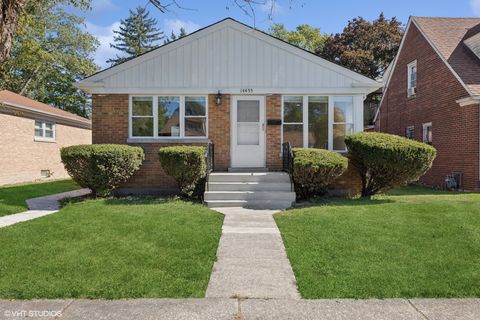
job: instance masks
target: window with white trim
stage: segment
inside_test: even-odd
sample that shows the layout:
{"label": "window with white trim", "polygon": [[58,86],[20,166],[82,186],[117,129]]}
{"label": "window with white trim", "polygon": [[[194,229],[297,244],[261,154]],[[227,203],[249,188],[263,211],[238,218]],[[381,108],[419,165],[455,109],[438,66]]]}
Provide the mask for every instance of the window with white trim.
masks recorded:
{"label": "window with white trim", "polygon": [[55,124],[51,122],[42,121],[40,120],[36,120],[35,123],[35,127],[34,132],[35,140],[40,140],[55,141]]}
{"label": "window with white trim", "polygon": [[155,137],[159,139],[166,138],[203,138],[207,137],[207,116],[208,112],[206,96],[177,96],[164,95],[160,96],[131,96],[130,125],[130,136],[133,138],[146,138]]}
{"label": "window with white trim", "polygon": [[354,132],[353,115],[353,97],[334,97],[333,132],[333,150],[340,151],[346,150],[345,139],[346,136]]}
{"label": "window with white trim", "polygon": [[406,128],[405,133],[405,137],[408,139],[414,140],[415,139],[414,130],[414,126],[409,126],[407,127]]}
{"label": "window with white trim", "polygon": [[427,144],[432,145],[433,140],[432,129],[432,122],[423,124],[423,142]]}
{"label": "window with white trim", "polygon": [[294,147],[303,147],[325,149],[339,151],[346,151],[346,146],[344,140],[346,136],[354,132],[354,101],[352,96],[338,96],[334,97],[324,96],[283,96],[282,120],[282,138],[283,142],[289,142]]}
{"label": "window with white trim", "polygon": [[417,90],[417,62],[416,60],[408,64],[407,69],[408,74],[407,91],[407,95],[408,97],[412,97],[416,96]]}

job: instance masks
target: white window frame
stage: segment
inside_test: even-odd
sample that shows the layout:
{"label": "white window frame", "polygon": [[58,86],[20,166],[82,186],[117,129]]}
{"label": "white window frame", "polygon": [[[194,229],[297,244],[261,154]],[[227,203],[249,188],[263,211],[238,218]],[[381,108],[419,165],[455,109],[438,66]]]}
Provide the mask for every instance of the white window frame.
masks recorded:
{"label": "white window frame", "polygon": [[[332,99],[332,105],[331,120],[332,118],[331,124],[331,126],[329,122],[329,127],[331,127],[331,135],[332,143],[331,147],[333,150],[333,129],[334,125],[346,125],[344,126],[351,125],[353,133],[355,133],[355,98],[352,96],[333,96]],[[351,97],[352,99],[352,122],[335,122],[334,119],[334,99],[338,97]],[[341,152],[345,152],[347,151],[346,147],[345,150],[335,150],[335,149],[332,151]],[[346,134],[345,137],[347,136]]]}
{"label": "white window frame", "polygon": [[[432,145],[433,143],[433,129],[432,122],[430,122],[422,124],[422,131],[423,143],[429,144]],[[428,142],[427,140],[428,140],[427,134],[427,130],[426,130],[429,126],[432,132],[432,141]]]}
{"label": "white window frame", "polygon": [[[415,97],[416,95],[416,91],[415,94],[410,94],[411,89],[417,89],[418,79],[418,75],[417,60],[414,60],[407,65],[407,97]],[[412,86],[412,76],[413,72],[412,71],[414,67],[415,69],[415,86]]]}
{"label": "white window frame", "polygon": [[[56,123],[54,122],[36,119],[34,122],[34,141],[47,142],[55,142],[56,140]],[[52,125],[53,136],[51,137],[46,137],[46,131],[47,131],[46,127],[47,123]],[[36,131],[36,125],[37,121],[41,123],[42,136],[36,136],[35,129]]]}
{"label": "white window frame", "polygon": [[[281,130],[281,143],[283,143],[283,130],[284,124],[301,124],[299,123],[287,123],[283,121],[284,117],[284,104],[285,98],[290,96],[297,97],[301,96],[303,104],[303,123],[301,123],[303,126],[303,147],[308,149],[308,97],[314,97],[312,96],[323,97],[328,97],[328,150],[336,152],[343,153],[347,152],[347,150],[333,150],[333,142],[334,108],[334,97],[352,97],[352,110],[353,116],[352,123],[349,122],[344,124],[350,124],[353,125],[353,133],[357,132],[356,129],[356,123],[355,100],[355,95],[343,95],[309,94],[305,95],[301,94],[288,94],[286,95],[282,95],[281,102],[281,117],[282,121]],[[334,123],[337,124],[342,124],[344,123]]]}
{"label": "white window frame", "polygon": [[[139,139],[151,139],[160,141],[182,140],[188,139],[197,140],[208,139],[209,134],[208,117],[208,95],[190,94],[162,94],[152,95],[138,94],[140,95],[133,94],[129,96],[129,110],[128,114],[129,130],[128,138],[132,140]],[[179,119],[180,129],[180,136],[158,136],[158,97],[179,97],[180,105]],[[152,107],[153,117],[153,136],[133,136],[133,123],[132,118],[133,98],[135,97],[152,98],[153,108]],[[185,97],[201,97],[205,98],[205,116],[187,116],[187,118],[205,118],[206,124],[206,136],[185,136]]]}

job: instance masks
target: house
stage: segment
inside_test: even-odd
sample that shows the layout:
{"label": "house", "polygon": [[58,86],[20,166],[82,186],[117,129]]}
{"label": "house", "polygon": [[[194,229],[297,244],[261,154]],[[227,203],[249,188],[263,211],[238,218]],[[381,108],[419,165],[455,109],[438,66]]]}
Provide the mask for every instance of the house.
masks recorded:
{"label": "house", "polygon": [[375,122],[376,130],[399,135],[431,144],[437,149],[438,155],[431,168],[419,182],[432,186],[457,186],[466,190],[480,190],[480,156],[479,152],[480,134],[479,128],[480,118],[479,112],[480,94],[480,18],[442,18],[412,17],[409,21],[397,56],[387,73],[385,92]]}
{"label": "house", "polygon": [[379,83],[230,18],[227,18],[168,44],[93,75],[79,82],[77,86],[93,95],[93,143],[115,143],[142,146],[146,152],[146,158],[139,172],[132,177],[124,188],[170,189],[175,187],[174,181],[163,173],[158,158],[158,149],[163,146],[181,144],[206,145],[210,140],[214,145],[214,169],[218,172],[241,168],[247,169],[278,171],[282,169],[282,142],[289,142],[295,147],[324,148],[341,152],[345,151],[344,137],[349,133],[363,131],[363,102],[367,94],[381,87]]}
{"label": "house", "polygon": [[34,181],[38,180],[61,179],[69,177],[61,162],[60,155],[60,148],[71,145],[91,143],[91,122],[87,119],[22,96],[3,89],[0,93],[0,133],[2,140],[0,147],[0,185]]}

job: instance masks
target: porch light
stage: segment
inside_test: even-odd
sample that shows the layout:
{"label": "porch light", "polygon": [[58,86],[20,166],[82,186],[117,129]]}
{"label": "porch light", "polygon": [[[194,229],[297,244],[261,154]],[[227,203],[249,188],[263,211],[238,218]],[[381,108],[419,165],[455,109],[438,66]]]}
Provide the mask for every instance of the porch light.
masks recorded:
{"label": "porch light", "polygon": [[216,105],[219,106],[222,104],[222,95],[219,90],[217,94],[215,97],[216,101]]}

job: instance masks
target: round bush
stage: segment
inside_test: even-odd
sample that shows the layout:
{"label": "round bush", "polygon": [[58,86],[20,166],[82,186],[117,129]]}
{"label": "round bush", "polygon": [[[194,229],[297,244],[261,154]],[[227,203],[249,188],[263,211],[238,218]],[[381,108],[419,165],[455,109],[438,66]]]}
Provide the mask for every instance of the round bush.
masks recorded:
{"label": "round bush", "polygon": [[68,173],[80,186],[91,189],[94,196],[106,196],[112,193],[110,192],[129,179],[140,167],[144,159],[144,153],[142,148],[124,145],[106,144],[95,144],[91,145],[79,145],[61,148],[61,159]]}
{"label": "round bush", "polygon": [[326,193],[328,185],[332,184],[336,179],[344,173],[348,166],[348,159],[340,154],[326,150],[318,149],[310,149],[296,148],[292,150],[294,154],[293,167],[293,178],[297,195],[301,198],[306,198],[317,195],[322,195]]}
{"label": "round bush", "polygon": [[172,146],[170,147],[164,147],[159,149],[159,159],[164,171],[175,179],[182,195],[187,197],[191,197],[197,185],[206,175],[206,161],[205,156],[206,148],[202,146]]}
{"label": "round bush", "polygon": [[349,135],[345,140],[353,165],[357,168],[362,179],[362,197],[370,197],[376,193],[383,192],[391,188],[416,181],[432,166],[432,163],[436,156],[436,150],[432,146],[416,141],[393,135],[374,132],[365,132]]}

